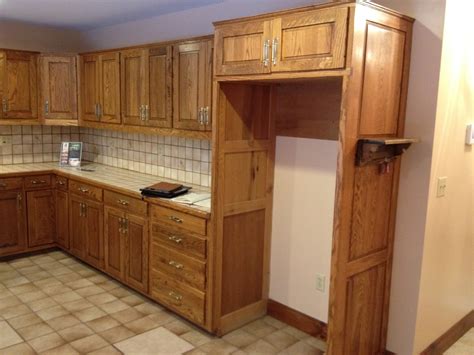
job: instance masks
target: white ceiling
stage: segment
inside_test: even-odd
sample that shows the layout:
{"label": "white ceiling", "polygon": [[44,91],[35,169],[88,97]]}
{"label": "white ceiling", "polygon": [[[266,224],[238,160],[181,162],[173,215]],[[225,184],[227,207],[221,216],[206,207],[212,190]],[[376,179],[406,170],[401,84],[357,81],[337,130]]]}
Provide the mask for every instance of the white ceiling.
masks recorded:
{"label": "white ceiling", "polygon": [[152,17],[179,11],[191,9],[211,4],[224,2],[224,0],[0,0],[0,20],[12,20],[78,30],[85,30]]}

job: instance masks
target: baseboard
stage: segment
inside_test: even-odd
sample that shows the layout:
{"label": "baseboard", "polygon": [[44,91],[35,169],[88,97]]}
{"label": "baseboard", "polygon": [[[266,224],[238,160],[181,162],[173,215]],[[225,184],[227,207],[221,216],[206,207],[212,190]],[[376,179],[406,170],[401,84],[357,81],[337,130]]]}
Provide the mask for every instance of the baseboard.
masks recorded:
{"label": "baseboard", "polygon": [[468,331],[474,326],[474,310],[471,310],[468,314],[450,328],[422,352],[421,351],[421,355],[433,355],[442,354],[458,340]]}
{"label": "baseboard", "polygon": [[287,306],[273,300],[269,299],[267,309],[267,313],[271,316],[296,328],[313,336],[321,339],[326,340],[327,338],[327,324],[302,313]]}

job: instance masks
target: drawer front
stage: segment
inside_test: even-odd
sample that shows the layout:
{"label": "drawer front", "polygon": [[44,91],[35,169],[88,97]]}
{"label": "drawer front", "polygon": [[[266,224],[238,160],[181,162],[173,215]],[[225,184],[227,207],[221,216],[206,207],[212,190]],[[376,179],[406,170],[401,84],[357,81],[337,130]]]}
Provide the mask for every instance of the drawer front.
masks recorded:
{"label": "drawer front", "polygon": [[101,201],[103,200],[102,189],[101,189],[97,187],[71,180],[70,182],[69,180],[69,191],[81,196],[94,200],[102,202]]}
{"label": "drawer front", "polygon": [[162,223],[166,225],[185,229],[202,235],[206,235],[206,220],[201,218],[171,209],[159,206],[151,206],[151,215],[157,222]]}
{"label": "drawer front", "polygon": [[51,175],[36,175],[38,176],[34,176],[26,177],[24,181],[25,187],[25,188],[29,189],[36,188],[47,188],[51,186],[51,184],[52,180]]}
{"label": "drawer front", "polygon": [[124,195],[106,190],[104,193],[104,200],[105,204],[109,205],[109,206],[118,208],[125,211],[130,212],[137,215],[147,215],[147,203],[139,199],[137,199]]}
{"label": "drawer front", "polygon": [[187,233],[178,232],[171,229],[162,228],[158,223],[152,223],[152,235],[151,233],[152,242],[156,242],[161,243],[178,251],[182,252],[186,254],[203,258],[206,258],[206,244],[207,242],[205,238],[194,235]]}
{"label": "drawer front", "polygon": [[55,176],[54,180],[54,184],[56,188],[61,190],[66,191],[68,190],[68,179],[64,177],[60,176]]}
{"label": "drawer front", "polygon": [[204,324],[205,304],[205,293],[199,291],[188,287],[170,278],[159,272],[153,271],[150,274],[151,287],[150,288],[152,297],[190,320],[202,325]]}
{"label": "drawer front", "polygon": [[184,283],[190,286],[195,287],[201,290],[205,290],[206,276],[206,263],[187,256],[162,245],[163,244],[152,243],[151,260],[151,268],[155,270],[160,271],[172,278]]}
{"label": "drawer front", "polygon": [[15,190],[24,188],[23,187],[23,179],[21,178],[4,178],[0,179],[0,191]]}

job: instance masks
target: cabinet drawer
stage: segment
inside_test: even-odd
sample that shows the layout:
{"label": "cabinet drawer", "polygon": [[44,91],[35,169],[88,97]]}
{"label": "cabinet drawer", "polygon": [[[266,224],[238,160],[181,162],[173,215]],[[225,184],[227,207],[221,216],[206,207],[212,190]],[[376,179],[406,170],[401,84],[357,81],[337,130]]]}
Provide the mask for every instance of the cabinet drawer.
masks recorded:
{"label": "cabinet drawer", "polygon": [[18,189],[22,189],[23,185],[23,179],[21,178],[2,178],[4,179],[0,179],[0,191],[13,190]]}
{"label": "cabinet drawer", "polygon": [[51,175],[36,175],[38,176],[34,176],[26,177],[24,181],[25,187],[26,189],[39,188],[46,188],[51,186]]}
{"label": "cabinet drawer", "polygon": [[206,220],[201,218],[171,209],[159,206],[151,206],[151,216],[158,222],[160,222],[166,225],[185,229],[202,235],[206,235]]}
{"label": "cabinet drawer", "polygon": [[54,179],[54,183],[55,187],[61,190],[66,191],[67,191],[68,187],[68,179],[64,177],[60,176],[55,176]]}
{"label": "cabinet drawer", "polygon": [[102,201],[103,200],[102,191],[100,188],[83,183],[78,182],[73,180],[72,180],[70,181],[69,182],[69,191],[73,192],[81,196],[83,196],[90,199],[98,201]]}
{"label": "cabinet drawer", "polygon": [[203,290],[205,289],[206,273],[206,263],[187,256],[183,254],[175,251],[162,245],[163,244],[152,243],[151,260],[150,259],[151,268],[155,270],[160,271],[174,279],[187,284],[188,285]]}
{"label": "cabinet drawer", "polygon": [[200,324],[204,324],[205,300],[205,293],[194,289],[175,281],[159,272],[153,271],[150,274],[151,285],[150,289],[152,297],[190,320]]}
{"label": "cabinet drawer", "polygon": [[104,193],[104,200],[105,204],[109,205],[109,206],[118,208],[131,213],[139,215],[147,215],[147,203],[141,200],[117,193],[105,190]]}
{"label": "cabinet drawer", "polygon": [[174,249],[183,253],[204,258],[206,258],[206,244],[207,242],[205,238],[197,236],[192,234],[175,231],[171,229],[162,228],[159,224],[153,222],[152,227],[152,232],[151,236],[152,242],[158,242],[173,248]]}

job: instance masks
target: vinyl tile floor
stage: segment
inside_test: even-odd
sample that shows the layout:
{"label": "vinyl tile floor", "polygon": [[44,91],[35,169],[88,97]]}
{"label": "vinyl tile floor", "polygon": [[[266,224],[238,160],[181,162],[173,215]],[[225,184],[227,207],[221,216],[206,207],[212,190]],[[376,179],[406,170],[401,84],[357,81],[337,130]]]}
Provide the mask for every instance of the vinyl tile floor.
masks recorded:
{"label": "vinyl tile floor", "polygon": [[465,334],[454,344],[443,354],[447,355],[473,355],[474,353],[474,328],[472,328]]}
{"label": "vinyl tile floor", "polygon": [[291,355],[324,354],[325,343],[267,315],[220,338],[211,336],[183,319],[100,272],[58,250],[47,253],[15,259],[7,262],[0,262],[0,355],[47,354],[71,355],[76,354],[243,354],[286,354]]}

